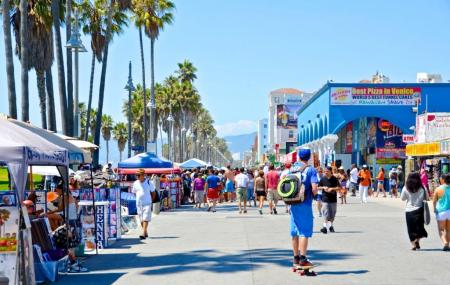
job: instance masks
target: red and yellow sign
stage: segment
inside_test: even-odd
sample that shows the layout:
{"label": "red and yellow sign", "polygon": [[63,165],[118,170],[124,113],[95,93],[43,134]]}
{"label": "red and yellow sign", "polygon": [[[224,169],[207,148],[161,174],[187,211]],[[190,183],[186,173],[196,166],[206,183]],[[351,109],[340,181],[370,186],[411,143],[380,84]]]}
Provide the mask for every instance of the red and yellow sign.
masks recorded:
{"label": "red and yellow sign", "polygon": [[438,142],[433,142],[431,143],[425,143],[411,144],[406,146],[406,155],[409,156],[431,156],[440,155],[441,153],[441,144]]}

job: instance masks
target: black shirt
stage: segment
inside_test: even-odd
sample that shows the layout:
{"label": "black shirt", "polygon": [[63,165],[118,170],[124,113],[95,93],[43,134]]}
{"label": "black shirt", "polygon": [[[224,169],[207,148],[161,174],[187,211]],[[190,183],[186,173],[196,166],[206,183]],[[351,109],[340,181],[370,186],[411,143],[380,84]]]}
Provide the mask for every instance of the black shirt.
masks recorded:
{"label": "black shirt", "polygon": [[[330,176],[332,177],[328,178],[325,176],[323,177],[322,177],[319,183],[319,187],[323,187],[334,188],[339,186],[339,182],[337,178],[334,176]],[[323,189],[322,197],[322,201],[326,203],[336,203],[337,201],[337,191],[327,192]]]}

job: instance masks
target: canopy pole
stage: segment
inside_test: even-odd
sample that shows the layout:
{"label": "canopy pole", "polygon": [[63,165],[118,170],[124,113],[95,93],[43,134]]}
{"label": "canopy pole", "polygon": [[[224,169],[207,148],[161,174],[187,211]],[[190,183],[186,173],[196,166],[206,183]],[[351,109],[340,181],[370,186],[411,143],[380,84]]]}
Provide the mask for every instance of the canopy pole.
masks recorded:
{"label": "canopy pole", "polygon": [[34,191],[33,175],[32,169],[32,165],[28,166],[30,167],[29,180],[29,185],[30,189],[28,190],[33,191]]}

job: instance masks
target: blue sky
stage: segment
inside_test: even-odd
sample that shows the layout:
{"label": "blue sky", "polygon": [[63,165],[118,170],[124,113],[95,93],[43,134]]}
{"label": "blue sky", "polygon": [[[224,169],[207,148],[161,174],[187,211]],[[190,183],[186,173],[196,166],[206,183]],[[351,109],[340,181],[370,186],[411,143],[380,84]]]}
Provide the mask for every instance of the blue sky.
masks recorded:
{"label": "blue sky", "polygon": [[[284,87],[292,87],[311,92],[317,90],[329,79],[340,82],[353,82],[368,78],[378,70],[389,76],[393,82],[407,81],[415,82],[416,72],[442,73],[444,80],[450,79],[450,4],[444,0],[425,1],[413,0],[386,0],[372,1],[350,0],[341,1],[325,0],[306,1],[294,0],[275,1],[271,0],[176,0],[175,22],[161,34],[156,46],[156,80],[161,81],[177,68],[177,63],[187,59],[191,60],[198,69],[198,79],[196,84],[202,96],[204,105],[211,111],[220,135],[248,133],[256,130],[256,120],[267,116],[268,94],[271,90]],[[123,88],[127,79],[129,61],[133,61],[133,77],[135,84],[141,82],[140,58],[137,31],[131,23],[124,34],[115,39],[110,49],[106,87],[104,113],[111,114],[116,121],[126,121],[121,112],[122,101],[128,96]],[[91,53],[81,54],[80,100],[87,102]],[[3,39],[0,46],[0,113],[8,113],[4,62]],[[40,125],[34,70],[30,74],[31,119],[34,124]],[[97,64],[94,98],[94,106],[97,106],[99,75],[101,67]],[[20,67],[17,61],[15,65],[17,94],[20,98]],[[144,48],[147,67],[149,63],[149,41],[146,39]],[[54,91],[57,99],[57,76],[54,70]],[[84,37],[83,41],[88,48],[90,39]],[[150,77],[147,69],[147,83]]]}

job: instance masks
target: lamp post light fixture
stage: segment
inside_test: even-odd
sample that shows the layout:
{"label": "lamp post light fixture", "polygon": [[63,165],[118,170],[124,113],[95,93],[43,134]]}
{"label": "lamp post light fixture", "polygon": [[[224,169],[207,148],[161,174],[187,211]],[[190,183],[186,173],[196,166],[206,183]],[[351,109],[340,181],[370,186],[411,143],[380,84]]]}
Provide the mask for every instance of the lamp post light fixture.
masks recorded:
{"label": "lamp post light fixture", "polygon": [[131,97],[131,93],[136,90],[133,84],[132,77],[131,72],[132,74],[132,64],[130,60],[129,65],[129,74],[127,83],[124,89],[128,91],[128,158],[132,157],[131,156],[131,122],[132,118],[131,111],[131,106],[132,102]]}
{"label": "lamp post light fixture", "polygon": [[80,137],[80,125],[79,102],[79,52],[87,52],[87,50],[84,46],[81,40],[81,36],[79,30],[78,19],[79,15],[78,13],[78,9],[75,9],[75,25],[73,31],[71,32],[71,36],[69,40],[66,44],[66,48],[74,52],[75,58],[75,94],[73,110],[74,115],[73,126],[73,137]]}

